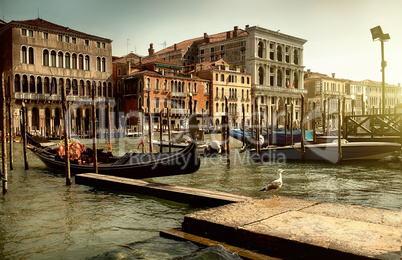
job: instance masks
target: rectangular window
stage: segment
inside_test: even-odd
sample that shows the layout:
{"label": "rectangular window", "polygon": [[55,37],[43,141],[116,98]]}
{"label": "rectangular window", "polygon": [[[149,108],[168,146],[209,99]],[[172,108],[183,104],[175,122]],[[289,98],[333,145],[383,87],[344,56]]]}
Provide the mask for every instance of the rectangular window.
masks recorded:
{"label": "rectangular window", "polygon": [[25,29],[21,29],[21,35],[23,36],[27,36],[27,30]]}
{"label": "rectangular window", "polygon": [[63,38],[63,36],[62,35],[58,35],[58,41],[61,42],[62,42]]}
{"label": "rectangular window", "polygon": [[29,30],[28,32],[28,36],[31,37],[33,37],[33,30]]}
{"label": "rectangular window", "polygon": [[89,46],[89,40],[85,40],[84,44],[85,46]]}
{"label": "rectangular window", "polygon": [[43,34],[43,39],[48,40],[48,34],[49,33],[45,32]]}
{"label": "rectangular window", "polygon": [[210,49],[211,53],[215,52],[214,51],[214,47],[213,47]]}
{"label": "rectangular window", "polygon": [[106,49],[106,47],[105,43],[102,43],[102,48],[105,49]]}
{"label": "rectangular window", "polygon": [[96,44],[97,48],[100,48],[100,42],[97,42]]}
{"label": "rectangular window", "polygon": [[203,49],[201,49],[200,52],[200,54],[204,54],[205,50]]}
{"label": "rectangular window", "polygon": [[76,38],[74,36],[72,39],[72,44],[76,44]]}
{"label": "rectangular window", "polygon": [[221,45],[221,51],[225,50],[224,49],[224,45]]}
{"label": "rectangular window", "polygon": [[66,43],[70,43],[70,37],[69,36],[65,36],[65,41]]}

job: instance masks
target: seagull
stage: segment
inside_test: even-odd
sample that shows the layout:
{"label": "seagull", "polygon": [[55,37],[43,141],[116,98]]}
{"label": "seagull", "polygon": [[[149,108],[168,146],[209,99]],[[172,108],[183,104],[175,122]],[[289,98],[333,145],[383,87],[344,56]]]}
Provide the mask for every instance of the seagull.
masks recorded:
{"label": "seagull", "polygon": [[277,197],[279,197],[278,192],[279,189],[282,185],[283,184],[282,179],[282,173],[286,171],[282,169],[278,169],[277,174],[277,179],[274,180],[269,183],[262,189],[259,191],[273,190],[273,194],[274,198],[275,196],[274,192],[276,191],[277,193]]}

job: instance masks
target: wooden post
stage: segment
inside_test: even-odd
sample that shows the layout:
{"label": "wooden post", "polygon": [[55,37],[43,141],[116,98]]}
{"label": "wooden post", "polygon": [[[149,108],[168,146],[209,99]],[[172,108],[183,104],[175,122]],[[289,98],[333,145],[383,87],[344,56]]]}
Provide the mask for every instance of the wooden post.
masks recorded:
{"label": "wooden post", "polygon": [[[146,140],[145,139],[144,129],[145,117],[145,109],[142,105],[141,121],[141,127],[142,141]],[[145,143],[143,143],[141,147],[142,154],[143,153],[145,153]]]}
{"label": "wooden post", "polygon": [[338,163],[340,163],[342,159],[342,154],[341,137],[341,131],[342,127],[341,118],[341,99],[339,95],[338,102]]}
{"label": "wooden post", "polygon": [[108,138],[108,143],[111,147],[111,126],[112,124],[110,114],[110,103],[108,100],[107,104],[108,116],[108,135],[109,133]]}
{"label": "wooden post", "polygon": [[163,124],[162,111],[160,111],[159,115],[160,135],[160,153],[164,152],[163,151],[162,141],[163,137]]}
{"label": "wooden post", "polygon": [[254,106],[255,105],[251,104],[251,125],[250,140],[251,141],[253,146],[255,145],[254,136]]}
{"label": "wooden post", "polygon": [[24,158],[25,170],[28,170],[29,168],[28,164],[27,149],[27,141],[26,132],[27,110],[23,101],[22,104],[22,120],[23,118],[22,130],[21,134],[23,141],[23,150]]}
{"label": "wooden post", "polygon": [[271,135],[271,143],[273,146],[274,142],[274,116],[276,116],[274,111],[274,107],[272,105],[271,110],[271,131],[270,129]]}
{"label": "wooden post", "polygon": [[322,120],[322,124],[323,136],[326,136],[326,101],[324,98],[323,103],[323,107]]}
{"label": "wooden post", "polygon": [[168,133],[168,144],[169,152],[171,152],[171,136],[170,121],[170,112],[168,107],[167,109],[167,117]]}
{"label": "wooden post", "polygon": [[95,99],[96,93],[96,89],[95,85],[93,85],[92,90],[92,113],[93,131],[93,163],[94,171],[97,175],[98,171],[97,158],[97,146],[96,141],[97,143],[96,128],[96,103]]}
{"label": "wooden post", "polygon": [[313,142],[314,144],[317,143],[316,136],[316,103],[314,100],[313,105],[313,116],[312,114],[313,118]]}
{"label": "wooden post", "polygon": [[293,131],[294,127],[293,125],[294,117],[293,119],[294,109],[294,105],[292,101],[291,105],[290,118],[290,145],[293,145],[294,144],[294,140],[293,140],[294,138]]}
{"label": "wooden post", "polygon": [[243,105],[242,110],[242,116],[243,114],[242,123],[243,127],[242,134],[242,146],[244,147],[246,142],[245,141],[245,108]]}
{"label": "wooden post", "polygon": [[254,102],[255,104],[255,108],[256,118],[255,122],[256,128],[256,136],[255,140],[256,148],[255,146],[257,156],[259,156],[260,152],[259,154],[260,143],[259,138],[260,133],[259,128],[260,123],[259,122],[259,110],[257,102],[257,100],[256,98]]}
{"label": "wooden post", "polygon": [[65,152],[64,156],[65,162],[65,169],[66,185],[69,186],[71,185],[71,177],[70,166],[69,145],[69,123],[70,121],[67,101],[66,98],[65,88],[63,84],[61,87],[62,95],[62,111],[64,122],[64,142]]}
{"label": "wooden post", "polygon": [[[1,94],[0,92],[1,98],[1,119],[2,133],[1,137],[2,149],[2,171],[0,175],[1,175],[2,181],[2,190],[3,194],[6,194],[8,190],[7,183],[7,161],[6,140],[6,133],[7,135],[6,126],[6,109],[5,94],[4,75],[4,71],[1,76]],[[10,143],[13,142],[12,137],[10,131]]]}
{"label": "wooden post", "polygon": [[148,128],[149,140],[149,152],[152,153],[153,153],[152,138],[152,127],[153,129],[152,124],[153,126],[152,118],[150,102],[150,96],[148,92],[147,107],[148,113],[148,117],[149,123],[148,121],[149,130]]}
{"label": "wooden post", "polygon": [[230,165],[230,143],[229,128],[229,124],[228,101],[226,96],[225,99],[225,122],[226,138],[227,140],[226,145],[226,149],[227,165]]}
{"label": "wooden post", "polygon": [[287,138],[288,134],[287,136],[288,128],[288,106],[286,103],[284,106],[285,113],[284,117],[285,121],[285,146],[287,146]]}
{"label": "wooden post", "polygon": [[9,142],[10,154],[10,170],[13,170],[13,121],[11,105],[11,97],[9,97],[8,103],[8,107],[9,115],[8,113],[9,128],[10,144]]}
{"label": "wooden post", "polygon": [[[340,117],[342,129],[342,137],[345,138],[346,134],[346,124],[344,120],[345,120],[346,112],[346,97],[343,97],[342,110],[341,119]],[[337,131],[340,131],[340,128],[338,128],[339,130]]]}
{"label": "wooden post", "polygon": [[266,111],[266,133],[267,147],[269,147],[269,142],[270,144],[269,139],[269,114],[268,105],[265,106],[266,108],[265,107]]}
{"label": "wooden post", "polygon": [[202,131],[205,131],[204,122],[204,110],[202,107]]}
{"label": "wooden post", "polygon": [[305,109],[304,106],[305,99],[303,93],[301,96],[301,126],[300,124],[301,132],[301,146],[302,160],[304,163],[305,159],[305,143],[304,145],[305,138],[304,121],[305,112],[304,109]]}

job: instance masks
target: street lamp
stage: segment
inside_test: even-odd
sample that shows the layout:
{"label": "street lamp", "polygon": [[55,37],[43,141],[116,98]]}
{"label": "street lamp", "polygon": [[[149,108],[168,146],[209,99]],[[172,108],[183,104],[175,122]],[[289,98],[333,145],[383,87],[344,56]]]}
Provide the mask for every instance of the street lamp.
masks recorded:
{"label": "street lamp", "polygon": [[382,113],[385,114],[385,68],[387,64],[385,60],[384,62],[384,41],[390,40],[390,37],[388,33],[386,34],[384,34],[380,26],[376,26],[376,27],[370,29],[372,35],[373,41],[375,40],[379,40],[381,43],[381,55],[382,59],[381,63],[382,71]]}

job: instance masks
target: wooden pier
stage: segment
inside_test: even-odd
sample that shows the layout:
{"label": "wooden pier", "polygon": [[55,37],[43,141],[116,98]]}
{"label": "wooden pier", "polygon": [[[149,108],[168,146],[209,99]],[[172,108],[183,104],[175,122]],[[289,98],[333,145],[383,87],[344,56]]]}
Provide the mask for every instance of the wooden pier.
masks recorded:
{"label": "wooden pier", "polygon": [[78,174],[74,177],[76,183],[90,186],[102,189],[116,190],[141,194],[148,195],[160,198],[193,205],[208,206],[218,206],[230,203],[238,202],[253,199],[250,197],[226,193],[179,186],[146,181],[142,180],[125,178],[108,175],[104,175],[92,173],[86,173],[84,174]]}
{"label": "wooden pier", "polygon": [[209,246],[218,244],[246,259],[274,259],[273,257],[288,259],[400,259],[402,240],[401,236],[402,212],[388,210],[297,199],[284,197],[259,199],[250,197],[165,184],[91,173],[75,175],[75,183],[87,185],[102,189],[116,190],[148,195],[194,205],[220,206],[189,214],[184,217],[181,230],[175,229],[161,232],[161,236],[194,242],[194,243]]}

